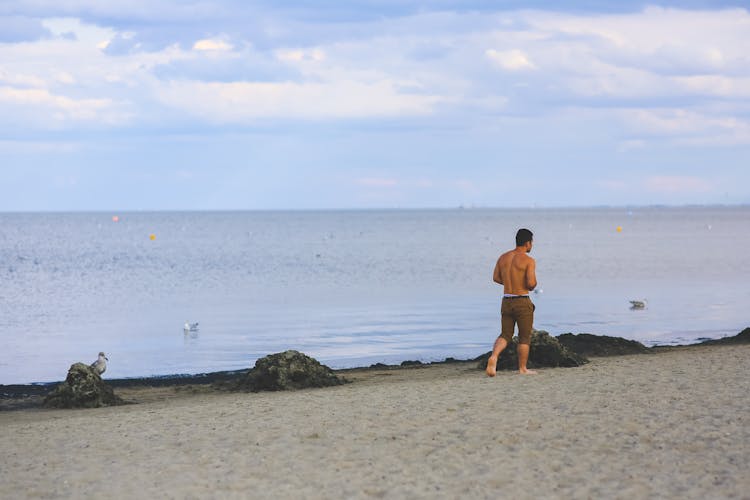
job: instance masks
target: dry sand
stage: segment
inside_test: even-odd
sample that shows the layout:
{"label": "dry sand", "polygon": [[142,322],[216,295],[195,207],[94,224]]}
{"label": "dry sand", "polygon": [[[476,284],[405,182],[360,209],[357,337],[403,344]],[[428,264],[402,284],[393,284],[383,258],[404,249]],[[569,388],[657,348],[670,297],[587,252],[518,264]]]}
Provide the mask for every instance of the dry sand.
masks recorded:
{"label": "dry sand", "polygon": [[58,497],[73,498],[275,498],[491,498],[750,498],[750,345],[674,349],[651,355],[599,358],[580,368],[545,369],[533,377],[504,372],[490,380],[472,364],[435,365],[423,368],[347,373],[354,383],[332,388],[279,393],[215,393],[204,388],[128,389],[117,393],[140,404],[91,410],[52,410],[30,409],[0,412],[0,498]]}

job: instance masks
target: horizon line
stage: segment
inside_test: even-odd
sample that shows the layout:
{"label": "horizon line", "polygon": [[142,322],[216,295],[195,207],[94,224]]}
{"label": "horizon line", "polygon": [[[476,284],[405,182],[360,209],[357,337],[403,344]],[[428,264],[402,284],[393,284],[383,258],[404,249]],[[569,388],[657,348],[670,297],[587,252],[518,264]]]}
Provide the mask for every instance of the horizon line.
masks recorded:
{"label": "horizon line", "polygon": [[94,213],[111,214],[134,213],[218,213],[241,212],[359,212],[392,211],[441,211],[508,210],[599,209],[689,208],[741,208],[750,207],[750,202],[738,203],[694,203],[672,204],[661,203],[641,204],[626,204],[558,205],[504,206],[475,205],[408,207],[345,207],[317,208],[313,207],[303,208],[205,208],[201,209],[187,208],[137,208],[116,209],[104,208],[78,209],[38,209],[0,210],[0,214],[63,214]]}

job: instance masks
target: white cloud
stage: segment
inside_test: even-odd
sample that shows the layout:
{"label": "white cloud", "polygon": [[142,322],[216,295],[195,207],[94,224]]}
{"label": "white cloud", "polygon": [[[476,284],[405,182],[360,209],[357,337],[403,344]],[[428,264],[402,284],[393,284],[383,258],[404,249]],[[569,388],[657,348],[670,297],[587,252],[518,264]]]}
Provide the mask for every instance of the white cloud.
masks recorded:
{"label": "white cloud", "polygon": [[425,115],[433,112],[434,107],[441,99],[437,96],[398,93],[396,82],[384,81],[366,83],[351,81],[338,81],[322,83],[294,83],[290,82],[276,83],[240,82],[223,83],[219,82],[179,82],[175,81],[158,89],[158,97],[164,104],[213,123],[248,123],[261,118],[280,118],[321,119]]}
{"label": "white cloud", "polygon": [[276,51],[276,57],[280,60],[290,62],[315,61],[323,61],[325,58],[325,52],[318,48],[315,48],[307,50],[302,49],[280,50]]}
{"label": "white cloud", "polygon": [[46,86],[46,81],[38,76],[15,73],[12,73],[0,67],[0,82],[11,86],[26,87],[42,87]]}
{"label": "white cloud", "polygon": [[193,46],[193,50],[202,51],[229,51],[233,49],[233,45],[229,44],[229,43],[222,40],[216,39],[202,39],[195,42]]}
{"label": "white cloud", "polygon": [[516,49],[505,51],[498,51],[494,49],[489,49],[484,52],[486,56],[497,65],[506,70],[511,71],[531,70],[537,68],[523,51]]}
{"label": "white cloud", "polygon": [[[75,40],[68,40],[66,41],[93,47],[105,40],[109,40],[117,33],[114,29],[86,23],[79,19],[74,17],[67,17],[65,18],[48,18],[43,20],[42,24],[54,35],[59,37],[71,34],[75,35]],[[126,32],[123,36],[132,36],[132,33]],[[44,39],[38,43],[44,44]],[[68,46],[72,45],[69,42]]]}
{"label": "white cloud", "polygon": [[651,8],[642,12],[611,15],[578,15],[535,12],[518,14],[528,26],[522,33],[501,30],[494,35],[497,41],[513,41],[541,70],[538,77],[548,79],[565,96],[566,90],[573,93],[569,96],[639,100],[669,97],[694,96],[741,98],[747,94],[746,78],[750,73],[750,55],[744,48],[750,28],[750,14],[743,10],[694,11]]}
{"label": "white cloud", "polygon": [[[45,89],[21,89],[10,87],[0,87],[0,109],[12,110],[23,109],[26,113],[26,119],[32,120],[43,128],[55,128],[68,121],[81,122],[99,122],[113,125],[127,121],[128,115],[118,110],[116,105],[111,99],[73,99],[69,97],[53,94]],[[14,115],[19,117],[18,113],[13,113]]]}
{"label": "white cloud", "polygon": [[[716,100],[738,106],[750,97],[750,56],[745,49],[750,16],[746,10],[696,11],[650,8],[643,11],[610,15],[570,14],[534,11],[416,13],[410,16],[322,26],[313,21],[277,19],[264,25],[264,48],[251,53],[256,32],[201,28],[190,36],[167,27],[161,36],[175,39],[158,50],[138,51],[144,28],[134,23],[125,28],[96,26],[74,17],[44,19],[43,26],[58,38],[73,32],[75,39],[60,38],[0,46],[0,85],[21,90],[28,88],[47,91],[46,103],[63,110],[77,102],[86,112],[62,111],[64,117],[104,115],[93,103],[129,103],[133,123],[179,119],[181,113],[198,124],[245,123],[261,118],[306,119],[336,119],[411,116],[447,116],[456,127],[472,123],[477,115],[547,117],[566,109],[589,110],[627,128],[627,138],[618,138],[624,146],[647,143],[650,136],[670,136],[680,140],[699,140],[702,133],[713,142],[739,143],[748,137],[748,110],[717,114],[707,111]],[[289,45],[275,41],[294,29],[306,32],[310,43]],[[191,70],[159,73],[154,69],[179,61],[189,62]],[[253,60],[253,64],[222,65],[218,73],[210,63]],[[122,41],[131,41],[120,52],[103,50]],[[160,2],[158,16],[167,16],[169,2]],[[125,15],[127,9],[114,8],[113,16]],[[213,20],[230,14],[216,11]],[[174,112],[165,114],[160,102]],[[206,37],[206,32],[229,33]],[[178,17],[189,19],[184,9]]]}
{"label": "white cloud", "polygon": [[583,15],[535,13],[525,17],[530,24],[532,31],[561,37],[558,42],[552,39],[552,43],[587,49],[593,56],[636,64],[640,67],[668,63],[667,67],[672,68],[675,58],[680,64],[691,60],[694,67],[726,68],[738,62],[748,62],[747,52],[740,43],[750,27],[750,13],[745,9],[723,10],[691,10],[648,8],[641,12],[606,15]]}
{"label": "white cloud", "polygon": [[707,145],[750,144],[750,123],[747,119],[743,119],[735,116],[681,109],[643,109],[620,111],[621,115],[634,133],[672,139],[680,144]]}
{"label": "white cloud", "polygon": [[673,78],[677,88],[681,89],[684,93],[699,95],[732,98],[750,98],[750,77],[733,77],[718,75],[695,75],[691,76],[677,77]]}
{"label": "white cloud", "polygon": [[61,84],[66,85],[72,85],[76,83],[75,78],[69,73],[64,71],[60,71],[55,76],[55,81]]}

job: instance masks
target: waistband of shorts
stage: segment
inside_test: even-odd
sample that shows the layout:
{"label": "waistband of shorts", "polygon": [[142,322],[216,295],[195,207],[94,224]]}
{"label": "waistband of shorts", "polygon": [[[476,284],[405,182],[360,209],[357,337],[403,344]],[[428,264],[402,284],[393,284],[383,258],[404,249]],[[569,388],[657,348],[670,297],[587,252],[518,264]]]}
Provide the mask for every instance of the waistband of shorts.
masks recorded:
{"label": "waistband of shorts", "polygon": [[503,300],[509,300],[525,298],[530,298],[530,296],[528,295],[503,295]]}

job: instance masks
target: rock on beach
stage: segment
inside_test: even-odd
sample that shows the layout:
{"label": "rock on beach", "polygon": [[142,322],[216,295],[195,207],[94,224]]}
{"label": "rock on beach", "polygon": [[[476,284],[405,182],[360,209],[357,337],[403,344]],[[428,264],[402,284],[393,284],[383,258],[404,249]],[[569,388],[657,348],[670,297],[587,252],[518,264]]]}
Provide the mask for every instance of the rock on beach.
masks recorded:
{"label": "rock on beach", "polygon": [[[588,362],[585,357],[569,349],[559,342],[557,338],[542,330],[535,330],[532,334],[529,358],[527,364],[528,368],[557,367],[573,367],[580,366]],[[497,364],[497,370],[518,370],[517,353],[518,339],[514,338],[500,355]],[[490,351],[475,359],[478,369],[486,370],[487,361],[492,352]]]}
{"label": "rock on beach", "polygon": [[636,354],[649,353],[653,352],[639,342],[633,340],[629,340],[619,337],[615,337],[582,333],[578,334],[567,333],[557,336],[557,340],[566,348],[582,356],[614,356]]}
{"label": "rock on beach", "polygon": [[50,408],[93,408],[120,405],[125,403],[121,398],[114,394],[112,387],[105,383],[95,369],[84,363],[79,362],[72,365],[69,370],[66,379],[44,398],[43,406]]}
{"label": "rock on beach", "polygon": [[284,352],[273,354],[257,360],[254,368],[249,371],[246,376],[240,379],[234,387],[235,389],[255,392],[264,391],[274,391],[289,390],[340,385],[347,382],[341,377],[336,375],[333,370],[314,359],[295,350],[288,350]]}
{"label": "rock on beach", "polygon": [[708,340],[701,343],[701,345],[722,345],[741,344],[750,343],[750,327],[743,330],[735,336],[720,338],[721,339]]}

